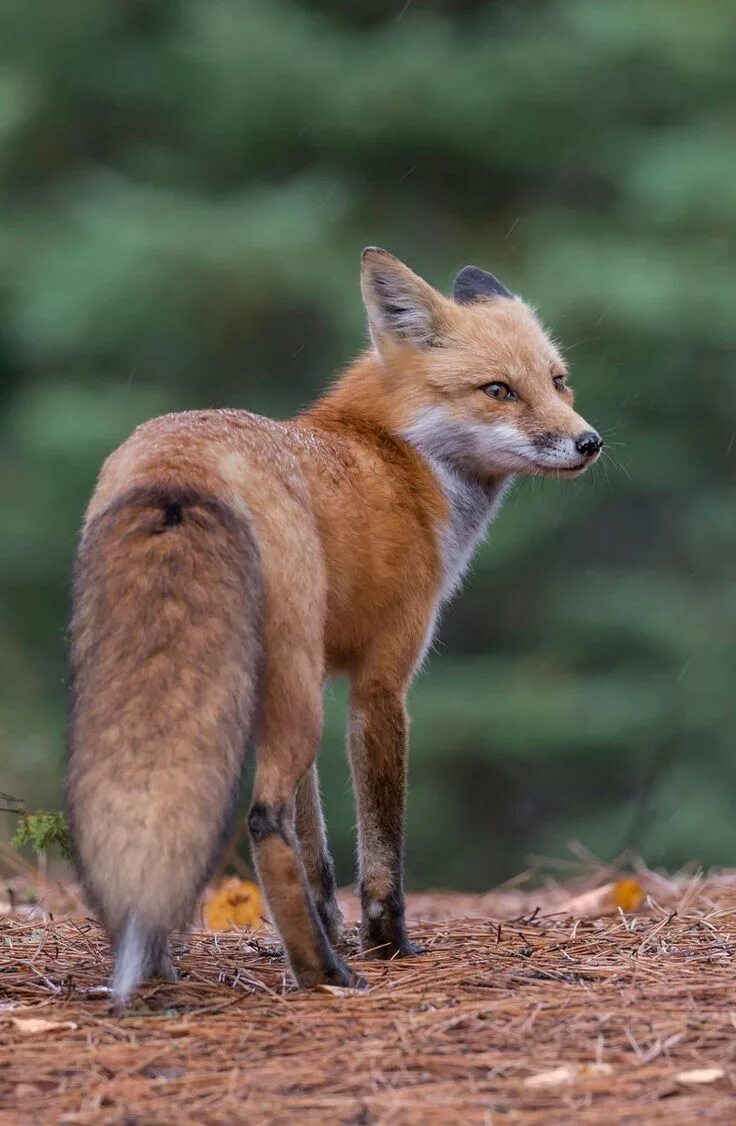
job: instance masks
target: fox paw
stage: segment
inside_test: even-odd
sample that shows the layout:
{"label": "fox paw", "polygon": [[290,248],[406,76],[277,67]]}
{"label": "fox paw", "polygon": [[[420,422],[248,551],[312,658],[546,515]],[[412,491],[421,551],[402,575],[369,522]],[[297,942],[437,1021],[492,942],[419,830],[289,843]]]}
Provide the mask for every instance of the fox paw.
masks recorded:
{"label": "fox paw", "polygon": [[412,942],[405,937],[397,941],[387,941],[380,944],[372,944],[364,939],[363,946],[364,950],[363,957],[369,960],[388,960],[411,957],[420,956],[426,953],[426,948]]}
{"label": "fox paw", "polygon": [[336,968],[327,977],[324,984],[363,991],[368,989],[368,983],[349,966],[340,959],[338,959]]}
{"label": "fox paw", "polygon": [[407,935],[403,916],[375,913],[365,916],[360,934],[362,949],[366,958],[380,960],[418,956],[426,952],[424,948],[413,943]]}
{"label": "fox paw", "polygon": [[330,961],[329,965],[318,968],[312,968],[301,970],[294,970],[298,985],[304,989],[313,989],[325,986],[359,990],[368,989],[367,983],[340,958],[334,956]]}

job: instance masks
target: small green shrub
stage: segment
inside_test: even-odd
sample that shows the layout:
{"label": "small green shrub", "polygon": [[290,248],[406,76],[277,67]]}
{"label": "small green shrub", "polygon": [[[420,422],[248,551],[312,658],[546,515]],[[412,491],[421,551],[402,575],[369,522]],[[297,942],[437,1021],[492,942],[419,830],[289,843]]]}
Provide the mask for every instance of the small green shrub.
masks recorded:
{"label": "small green shrub", "polygon": [[73,857],[73,848],[67,819],[63,813],[38,810],[32,813],[23,813],[11,842],[13,848],[20,848],[27,844],[35,854],[47,853],[56,848],[65,860],[71,861]]}

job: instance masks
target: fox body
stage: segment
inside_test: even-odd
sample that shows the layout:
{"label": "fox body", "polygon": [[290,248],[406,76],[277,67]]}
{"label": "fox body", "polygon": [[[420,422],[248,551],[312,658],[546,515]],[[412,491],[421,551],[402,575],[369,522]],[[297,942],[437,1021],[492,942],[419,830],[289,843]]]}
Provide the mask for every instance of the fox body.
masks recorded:
{"label": "fox body", "polygon": [[575,476],[595,461],[603,442],[574,409],[562,357],[530,308],[486,272],[468,266],[456,278],[453,298],[444,297],[389,253],[370,247],[363,255],[362,286],[373,344],[317,403],[291,421],[277,422],[242,411],[216,410],[168,415],[143,425],[106,461],[86,515],[75,569],[71,648],[73,687],[67,799],[81,876],[115,950],[114,990],[121,1003],[144,976],[172,976],[167,934],[187,925],[231,823],[246,745],[256,745],[256,773],[248,820],[257,870],[298,983],[356,984],[357,978],[334,951],[341,925],[314,764],[321,736],[323,684],[335,673],[350,677],[349,752],[357,806],[363,950],[382,958],[415,954],[405,928],[402,877],[408,738],[405,692],[432,638],[439,610],[454,590],[514,474]]}

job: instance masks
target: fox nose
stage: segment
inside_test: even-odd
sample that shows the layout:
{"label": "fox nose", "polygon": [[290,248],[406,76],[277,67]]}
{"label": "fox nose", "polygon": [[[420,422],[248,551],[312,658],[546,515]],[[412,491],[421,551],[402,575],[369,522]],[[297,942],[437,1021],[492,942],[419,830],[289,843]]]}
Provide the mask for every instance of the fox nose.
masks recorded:
{"label": "fox nose", "polygon": [[586,431],[576,439],[575,445],[578,452],[585,458],[591,458],[599,453],[603,446],[603,440],[597,432],[593,431]]}

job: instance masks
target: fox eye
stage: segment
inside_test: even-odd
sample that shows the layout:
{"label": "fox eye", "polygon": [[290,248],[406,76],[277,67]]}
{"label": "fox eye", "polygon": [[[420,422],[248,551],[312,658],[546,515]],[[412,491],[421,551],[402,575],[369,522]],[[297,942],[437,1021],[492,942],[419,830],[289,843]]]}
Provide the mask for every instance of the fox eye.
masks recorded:
{"label": "fox eye", "polygon": [[562,392],[566,389],[566,383],[565,376],[561,375],[553,376],[553,383],[557,391]]}
{"label": "fox eye", "polygon": [[490,397],[497,400],[510,401],[519,399],[517,393],[504,382],[493,382],[484,386],[482,390]]}

